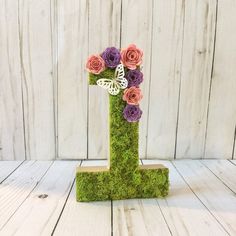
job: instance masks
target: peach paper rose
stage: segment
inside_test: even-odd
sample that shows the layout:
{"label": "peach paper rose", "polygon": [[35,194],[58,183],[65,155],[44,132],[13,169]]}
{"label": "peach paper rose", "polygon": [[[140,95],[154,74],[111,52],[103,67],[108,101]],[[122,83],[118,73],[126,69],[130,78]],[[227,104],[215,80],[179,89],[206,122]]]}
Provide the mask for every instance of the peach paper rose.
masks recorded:
{"label": "peach paper rose", "polygon": [[130,105],[138,105],[140,100],[144,97],[143,96],[140,88],[138,88],[133,86],[124,90],[123,99],[125,101]]}
{"label": "peach paper rose", "polygon": [[105,63],[102,57],[98,55],[91,55],[88,59],[86,65],[87,70],[92,73],[95,74],[99,74],[103,71],[105,70]]}
{"label": "peach paper rose", "polygon": [[133,70],[136,69],[137,66],[141,65],[142,61],[142,58],[143,54],[142,50],[138,49],[135,44],[132,44],[128,46],[128,48],[122,50],[121,53],[121,60],[124,66],[125,66],[129,69]]}

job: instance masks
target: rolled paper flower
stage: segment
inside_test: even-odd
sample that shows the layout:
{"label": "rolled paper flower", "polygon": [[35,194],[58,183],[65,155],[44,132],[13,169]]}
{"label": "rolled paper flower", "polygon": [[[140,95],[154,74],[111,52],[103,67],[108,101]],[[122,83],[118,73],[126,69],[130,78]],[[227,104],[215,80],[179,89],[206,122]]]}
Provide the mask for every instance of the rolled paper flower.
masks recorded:
{"label": "rolled paper flower", "polygon": [[121,53],[121,60],[124,66],[125,66],[129,69],[133,70],[142,63],[142,59],[143,53],[141,50],[136,47],[136,45],[132,44],[128,46],[128,48],[122,50]]}
{"label": "rolled paper flower", "polygon": [[143,96],[140,88],[134,87],[135,86],[128,88],[124,90],[123,96],[123,100],[127,102],[128,104],[133,105],[138,105],[140,100],[144,97]]}
{"label": "rolled paper flower", "polygon": [[110,47],[106,49],[102,54],[103,55],[101,55],[105,62],[106,66],[110,68],[114,68],[119,64],[120,64],[121,57],[120,52],[117,48],[113,47]]}
{"label": "rolled paper flower", "polygon": [[143,81],[143,74],[140,70],[136,69],[134,70],[129,70],[126,75],[126,79],[128,80],[128,87],[132,87],[133,86],[138,87]]}
{"label": "rolled paper flower", "polygon": [[124,109],[123,113],[123,117],[129,122],[136,122],[140,120],[138,119],[140,119],[142,115],[142,111],[139,107],[138,105],[130,105],[128,103]]}
{"label": "rolled paper flower", "polygon": [[88,59],[86,65],[87,70],[92,73],[95,74],[99,74],[103,71],[105,70],[105,63],[102,57],[98,55],[91,55]]}

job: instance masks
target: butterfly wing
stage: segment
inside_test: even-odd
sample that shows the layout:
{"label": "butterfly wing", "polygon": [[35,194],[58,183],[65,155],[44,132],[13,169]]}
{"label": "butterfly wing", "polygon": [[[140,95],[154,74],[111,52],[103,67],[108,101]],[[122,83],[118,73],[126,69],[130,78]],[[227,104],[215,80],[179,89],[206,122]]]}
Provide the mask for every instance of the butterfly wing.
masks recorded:
{"label": "butterfly wing", "polygon": [[124,67],[122,64],[120,64],[116,67],[115,74],[115,78],[113,79],[102,78],[98,80],[97,81],[97,85],[98,85],[103,88],[108,90],[108,92],[112,95],[117,95],[120,91],[120,89],[124,89],[127,88],[128,84],[128,82],[125,77],[124,79],[125,74]]}
{"label": "butterfly wing", "polygon": [[124,78],[118,78],[114,81],[116,81],[116,83],[118,83],[120,88],[123,89],[127,88],[128,84],[128,83],[127,79],[123,77]]}
{"label": "butterfly wing", "polygon": [[97,85],[98,85],[103,88],[105,89],[109,89],[111,85],[113,80],[112,79],[102,78],[97,80]]}
{"label": "butterfly wing", "polygon": [[120,89],[119,84],[118,86],[118,82],[117,84],[114,79],[109,79],[103,78],[98,80],[97,81],[97,85],[98,85],[103,88],[108,90],[108,92],[112,95],[117,95],[119,93]]}
{"label": "butterfly wing", "polygon": [[124,67],[123,64],[119,64],[116,68],[115,73],[115,78],[123,78],[125,75]]}
{"label": "butterfly wing", "polygon": [[113,80],[109,87],[108,92],[112,95],[117,95],[120,91],[120,87],[118,83],[114,80]]}
{"label": "butterfly wing", "polygon": [[122,89],[123,89],[127,88],[128,84],[128,82],[126,78],[124,77],[125,75],[124,67],[123,64],[119,64],[116,68],[115,73],[115,83],[119,85],[118,86]]}

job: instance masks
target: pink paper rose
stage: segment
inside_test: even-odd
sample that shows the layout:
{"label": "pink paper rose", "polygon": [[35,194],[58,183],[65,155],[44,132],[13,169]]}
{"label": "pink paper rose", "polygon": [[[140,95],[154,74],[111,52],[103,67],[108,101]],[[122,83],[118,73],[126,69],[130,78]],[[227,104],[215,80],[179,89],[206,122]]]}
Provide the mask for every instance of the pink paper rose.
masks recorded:
{"label": "pink paper rose", "polygon": [[140,88],[138,88],[133,86],[124,90],[123,99],[125,101],[130,105],[138,105],[140,100],[144,97],[143,96]]}
{"label": "pink paper rose", "polygon": [[105,70],[105,63],[102,57],[98,55],[91,55],[88,59],[86,65],[87,70],[92,73],[95,74],[99,74],[103,71]]}
{"label": "pink paper rose", "polygon": [[138,49],[135,44],[132,44],[128,46],[128,48],[122,50],[121,53],[121,60],[124,66],[125,66],[129,69],[133,70],[142,63],[142,58],[143,54],[142,50]]}

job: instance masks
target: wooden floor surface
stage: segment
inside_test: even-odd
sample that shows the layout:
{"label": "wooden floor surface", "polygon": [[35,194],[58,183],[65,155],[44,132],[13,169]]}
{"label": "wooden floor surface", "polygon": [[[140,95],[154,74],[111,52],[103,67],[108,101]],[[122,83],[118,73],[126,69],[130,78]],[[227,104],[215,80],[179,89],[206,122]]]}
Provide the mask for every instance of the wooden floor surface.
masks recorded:
{"label": "wooden floor surface", "polygon": [[85,203],[78,203],[75,199],[75,168],[79,165],[104,165],[107,161],[26,161],[22,162],[6,161],[0,162],[0,236],[16,235],[23,236],[51,235],[74,236],[104,236],[108,235],[121,236],[131,235],[138,236],[151,235],[155,236],[176,235],[182,236],[189,235],[214,236],[229,235],[236,236],[236,161],[222,160],[187,160],[169,161],[145,160],[142,164],[164,164],[170,169],[170,195],[164,199],[139,199]]}

